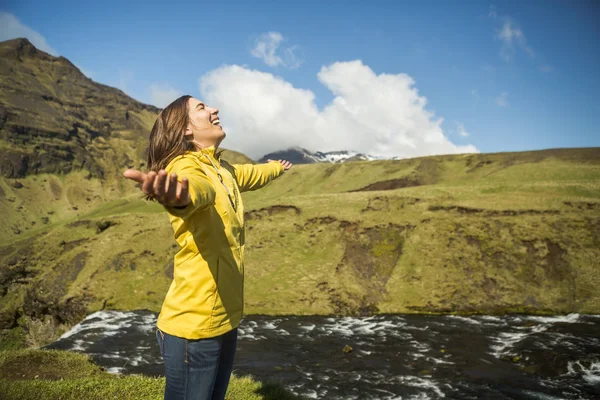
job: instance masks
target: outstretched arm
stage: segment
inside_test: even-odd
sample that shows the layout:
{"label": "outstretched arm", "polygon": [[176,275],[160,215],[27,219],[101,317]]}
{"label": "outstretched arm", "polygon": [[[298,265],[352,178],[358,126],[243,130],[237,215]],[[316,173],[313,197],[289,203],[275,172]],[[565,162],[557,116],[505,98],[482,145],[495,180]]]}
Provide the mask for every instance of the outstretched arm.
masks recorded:
{"label": "outstretched arm", "polygon": [[271,181],[282,175],[285,171],[289,170],[292,166],[290,162],[283,160],[274,161],[269,159],[267,163],[257,165],[249,164],[239,165],[241,164],[232,165],[241,192],[260,189]]}
{"label": "outstretched arm", "polygon": [[154,170],[147,173],[132,169],[127,170],[122,174],[126,177],[142,184],[141,188],[144,193],[151,197],[164,206],[169,213],[184,219],[195,210],[213,204],[215,200],[215,194],[213,186],[202,170],[192,163],[182,160],[168,167],[169,171],[161,170],[157,173]]}

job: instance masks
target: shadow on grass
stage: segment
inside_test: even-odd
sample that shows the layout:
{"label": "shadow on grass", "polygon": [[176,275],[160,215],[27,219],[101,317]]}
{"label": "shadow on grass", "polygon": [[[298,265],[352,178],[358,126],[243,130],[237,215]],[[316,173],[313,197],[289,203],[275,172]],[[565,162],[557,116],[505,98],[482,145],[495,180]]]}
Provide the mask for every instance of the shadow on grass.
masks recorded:
{"label": "shadow on grass", "polygon": [[295,395],[288,391],[284,389],[281,385],[273,383],[267,382],[263,382],[260,388],[256,389],[254,393],[261,396],[265,400],[296,400],[303,399],[299,396]]}
{"label": "shadow on grass", "polygon": [[[124,400],[153,400],[162,399],[165,386],[165,377],[152,377],[141,375],[116,375],[107,373],[105,369],[95,364],[88,355],[59,350],[20,349],[0,351],[0,400],[26,400],[51,399],[78,400],[82,399],[91,400],[119,399]],[[256,381],[250,376],[235,376],[231,379],[226,399],[231,400],[297,400],[301,398],[284,389],[280,384]]]}

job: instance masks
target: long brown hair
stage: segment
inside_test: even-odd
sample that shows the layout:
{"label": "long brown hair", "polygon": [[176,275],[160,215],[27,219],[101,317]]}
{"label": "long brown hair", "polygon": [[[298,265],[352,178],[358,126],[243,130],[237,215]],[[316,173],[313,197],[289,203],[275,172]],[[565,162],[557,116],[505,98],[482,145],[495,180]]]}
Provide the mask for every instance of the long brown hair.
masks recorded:
{"label": "long brown hair", "polygon": [[[176,157],[183,155],[187,152],[196,150],[195,146],[192,142],[185,138],[184,133],[190,121],[188,111],[188,101],[192,96],[188,95],[184,95],[175,100],[161,111],[156,120],[149,136],[149,142],[147,164],[148,171],[153,171],[157,172],[164,168]],[[219,151],[214,156],[219,159],[223,151]],[[146,200],[154,200],[152,197],[146,196]]]}
{"label": "long brown hair", "polygon": [[192,96],[188,95],[184,95],[175,100],[160,112],[155,122],[149,137],[149,141],[147,165],[148,171],[153,171],[157,172],[164,168],[177,156],[185,154],[185,152],[194,150],[194,144],[184,138],[184,133],[189,123],[188,105],[188,101]]}

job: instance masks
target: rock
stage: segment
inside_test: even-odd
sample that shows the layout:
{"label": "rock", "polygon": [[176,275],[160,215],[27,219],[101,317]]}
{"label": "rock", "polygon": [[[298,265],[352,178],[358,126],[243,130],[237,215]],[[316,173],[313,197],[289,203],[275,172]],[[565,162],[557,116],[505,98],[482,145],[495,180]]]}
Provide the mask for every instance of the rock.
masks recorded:
{"label": "rock", "polygon": [[116,225],[117,223],[113,221],[108,220],[106,221],[100,221],[96,222],[97,229],[96,233],[100,233],[112,226]]}
{"label": "rock", "polygon": [[343,349],[343,352],[347,354],[353,351],[353,348],[351,346],[347,345],[345,345]]}
{"label": "rock", "polygon": [[504,361],[509,361],[514,363],[518,363],[521,359],[522,358],[518,355],[511,356],[509,355],[503,355],[499,358]]}

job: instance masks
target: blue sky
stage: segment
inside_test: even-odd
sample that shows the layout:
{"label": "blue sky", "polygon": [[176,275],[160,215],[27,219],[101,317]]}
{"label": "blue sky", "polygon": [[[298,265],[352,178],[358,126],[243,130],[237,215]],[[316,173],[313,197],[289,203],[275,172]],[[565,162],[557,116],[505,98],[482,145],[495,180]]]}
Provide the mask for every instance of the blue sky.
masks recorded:
{"label": "blue sky", "polygon": [[218,107],[229,139],[222,145],[255,155],[296,144],[314,150],[352,149],[382,156],[412,156],[449,153],[518,151],[549,148],[600,146],[600,27],[600,3],[592,1],[507,1],[487,2],[465,1],[259,1],[220,2],[10,1],[0,4],[0,40],[27,35],[39,47],[68,58],[95,81],[118,87],[138,100],[163,106],[181,94],[191,94]]}

